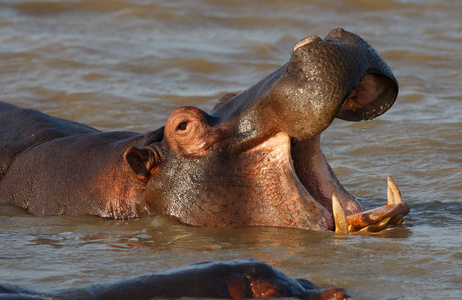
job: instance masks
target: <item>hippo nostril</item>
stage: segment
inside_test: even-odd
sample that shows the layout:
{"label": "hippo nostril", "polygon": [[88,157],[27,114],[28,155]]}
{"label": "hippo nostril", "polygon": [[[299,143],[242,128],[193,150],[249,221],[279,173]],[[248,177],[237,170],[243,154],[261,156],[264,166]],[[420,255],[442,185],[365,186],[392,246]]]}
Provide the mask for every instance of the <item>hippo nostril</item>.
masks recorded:
{"label": "hippo nostril", "polygon": [[179,131],[183,131],[187,129],[188,122],[183,122],[179,124],[176,130]]}

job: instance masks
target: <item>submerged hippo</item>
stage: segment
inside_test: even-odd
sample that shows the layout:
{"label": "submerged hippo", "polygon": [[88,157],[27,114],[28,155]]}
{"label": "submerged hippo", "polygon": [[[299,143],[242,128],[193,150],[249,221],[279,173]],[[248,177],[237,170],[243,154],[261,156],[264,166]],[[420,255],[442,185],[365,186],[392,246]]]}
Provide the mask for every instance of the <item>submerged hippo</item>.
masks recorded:
{"label": "submerged hippo", "polygon": [[320,148],[320,135],[336,117],[350,121],[370,120],[382,114],[392,106],[398,94],[398,84],[390,69],[373,48],[358,36],[337,28],[324,39],[312,36],[302,40],[295,45],[289,62],[239,95],[230,94],[224,95],[210,114],[193,107],[182,107],[173,112],[164,127],[146,134],[131,132],[105,132],[77,123],[52,117],[31,109],[24,109],[5,103],[0,103],[0,203],[21,206],[36,215],[72,215],[87,214],[119,219],[134,218],[147,215],[166,215],[183,223],[198,226],[279,226],[319,230],[356,231],[364,228],[378,230],[389,224],[398,224],[410,208],[400,200],[399,191],[390,179],[389,205],[367,212],[341,185],[326,160]]}
{"label": "submerged hippo", "polygon": [[48,291],[36,291],[8,285],[0,285],[0,299],[14,299],[33,300],[70,299],[74,300],[83,299],[113,300],[122,299],[173,299],[185,297],[192,298],[217,298],[236,299],[263,298],[289,298],[319,300],[326,299],[344,299],[349,297],[342,289],[333,287],[320,290],[313,284],[307,280],[290,278],[266,264],[255,260],[243,259],[225,262],[208,262],[191,265],[169,271],[141,276],[113,283],[89,285],[77,288],[60,289]]}

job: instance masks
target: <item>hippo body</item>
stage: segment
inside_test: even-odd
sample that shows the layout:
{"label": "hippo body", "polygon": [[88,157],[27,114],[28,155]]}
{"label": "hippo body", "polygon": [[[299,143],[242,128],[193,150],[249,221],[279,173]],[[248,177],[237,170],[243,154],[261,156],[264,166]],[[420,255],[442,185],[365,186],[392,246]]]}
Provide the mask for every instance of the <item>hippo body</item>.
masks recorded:
{"label": "hippo body", "polygon": [[22,109],[16,106],[9,104],[0,102],[0,120],[1,124],[0,131],[1,150],[0,159],[0,179],[4,176],[12,160],[16,155],[29,148],[50,139],[64,137],[80,133],[87,133],[98,132],[96,129],[74,122],[62,119],[55,118],[31,109]]}
{"label": "hippo body", "polygon": [[5,103],[0,103],[0,203],[20,206],[37,215],[88,214],[112,218],[133,218],[145,215],[167,215],[183,223],[198,226],[278,226],[331,231],[334,227],[332,201],[334,193],[347,215],[363,212],[363,207],[342,186],[329,166],[320,148],[320,135],[331,123],[335,117],[350,121],[369,120],[385,112],[395,101],[399,88],[393,74],[374,49],[357,35],[338,29],[331,32],[324,40],[317,37],[308,37],[295,45],[289,62],[241,94],[226,94],[209,115],[194,107],[182,107],[173,112],[164,127],[145,134],[130,132],[102,132],[81,124],[52,117],[33,110],[19,108]]}
{"label": "hippo body", "polygon": [[268,298],[288,298],[321,300],[326,299],[344,299],[348,297],[342,289],[334,287],[320,290],[313,284],[307,280],[290,278],[265,263],[249,259],[242,259],[224,262],[209,262],[199,263],[164,272],[145,275],[113,283],[98,284],[74,288],[61,289],[46,291],[35,291],[19,287],[0,284],[0,299],[22,299],[26,300],[63,299],[77,300],[82,299],[114,300],[121,299],[175,299],[184,297],[191,298],[235,299]]}
{"label": "hippo body", "polygon": [[24,109],[0,102],[0,154],[2,170],[0,174],[0,187],[1,203],[16,205],[27,209],[35,215],[73,215],[88,214],[114,218],[134,218],[146,214],[142,200],[137,197],[141,194],[142,185],[133,177],[133,173],[124,162],[123,155],[126,149],[132,146],[143,147],[146,143],[146,139],[162,139],[162,130],[144,134],[132,132],[101,132],[94,128],[74,122],[50,116],[34,110]]}

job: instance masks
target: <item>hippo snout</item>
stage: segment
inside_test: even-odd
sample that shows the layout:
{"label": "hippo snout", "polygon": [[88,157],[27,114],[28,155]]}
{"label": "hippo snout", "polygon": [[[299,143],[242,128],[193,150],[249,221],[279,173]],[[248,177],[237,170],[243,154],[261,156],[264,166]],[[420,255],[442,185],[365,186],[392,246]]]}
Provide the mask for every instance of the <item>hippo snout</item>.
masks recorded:
{"label": "hippo snout", "polygon": [[392,106],[397,96],[398,86],[396,79],[387,65],[370,45],[358,36],[340,29],[332,31],[325,39],[313,36],[303,39],[295,45],[289,62],[250,88],[213,110],[211,114],[222,122],[231,121],[237,126],[236,131],[247,137],[246,144],[253,138],[258,139],[263,135],[270,135],[274,132],[282,131],[299,140],[312,138],[326,129],[336,117],[351,121],[369,120],[382,114]]}

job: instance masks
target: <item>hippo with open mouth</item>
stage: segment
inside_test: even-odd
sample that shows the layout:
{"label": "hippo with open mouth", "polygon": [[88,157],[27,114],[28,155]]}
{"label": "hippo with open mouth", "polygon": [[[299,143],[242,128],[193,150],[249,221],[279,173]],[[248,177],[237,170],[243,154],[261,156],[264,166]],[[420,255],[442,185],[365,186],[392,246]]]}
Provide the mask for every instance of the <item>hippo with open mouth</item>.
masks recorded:
{"label": "hippo with open mouth", "polygon": [[398,84],[390,69],[372,47],[358,36],[339,28],[329,33],[325,39],[311,36],[295,44],[290,61],[247,90],[237,95],[225,94],[210,114],[193,107],[182,107],[173,112],[164,127],[145,134],[130,132],[102,132],[81,124],[49,116],[34,110],[24,109],[5,103],[0,103],[0,203],[21,206],[36,215],[88,214],[117,219],[134,218],[147,215],[165,215],[187,224],[197,226],[276,226],[318,230],[334,230],[338,232],[377,231],[390,226],[398,225],[409,211],[409,206],[402,202],[399,190],[389,178],[389,204],[366,212],[357,200],[343,188],[325,159],[320,147],[320,135],[336,117],[350,121],[370,120],[382,114],[392,106],[398,94]]}

